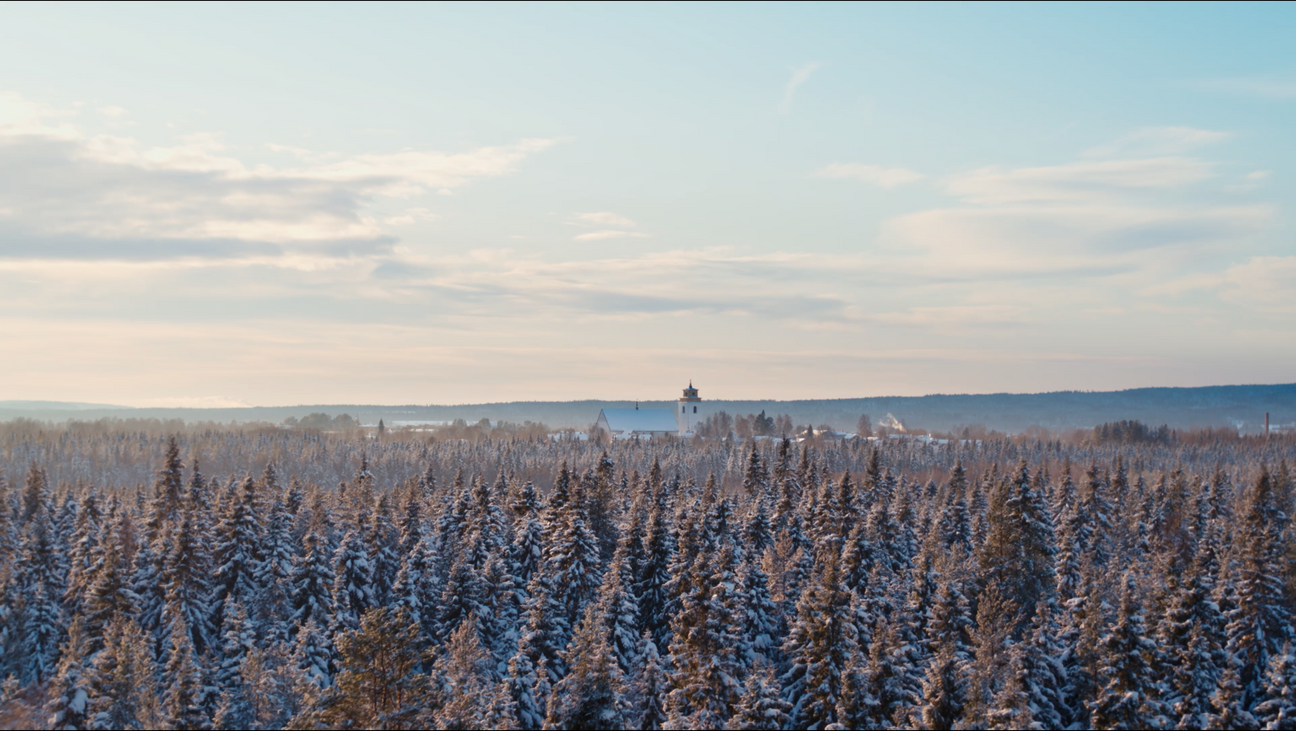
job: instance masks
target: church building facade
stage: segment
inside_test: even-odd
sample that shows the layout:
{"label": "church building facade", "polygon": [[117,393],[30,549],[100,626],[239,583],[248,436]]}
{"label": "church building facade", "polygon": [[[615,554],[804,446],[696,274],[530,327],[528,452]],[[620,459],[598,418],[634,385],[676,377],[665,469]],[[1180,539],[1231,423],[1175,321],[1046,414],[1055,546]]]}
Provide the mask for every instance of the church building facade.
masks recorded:
{"label": "church building facade", "polygon": [[595,430],[607,432],[613,439],[646,438],[668,436],[692,436],[705,417],[700,407],[702,399],[698,395],[698,391],[690,382],[678,401],[678,411],[672,415],[671,411],[664,409],[641,409],[637,404],[634,409],[622,408],[606,408],[601,410],[595,425]]}

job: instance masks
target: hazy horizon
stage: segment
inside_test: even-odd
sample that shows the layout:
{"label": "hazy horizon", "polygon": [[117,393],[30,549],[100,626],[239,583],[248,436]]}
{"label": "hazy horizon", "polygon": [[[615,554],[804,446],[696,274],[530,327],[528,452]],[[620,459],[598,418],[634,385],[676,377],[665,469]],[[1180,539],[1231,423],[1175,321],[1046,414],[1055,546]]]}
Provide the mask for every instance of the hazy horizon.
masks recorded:
{"label": "hazy horizon", "polygon": [[0,398],[179,407],[297,404],[433,404],[674,397],[691,377],[709,399],[805,399],[946,393],[1029,393],[1296,381],[1296,261],[1291,232],[1296,85],[1289,45],[1296,23],[1293,5],[757,5],[183,5],[8,5],[0,18],[0,341],[6,345]]}
{"label": "hazy horizon", "polygon": [[[68,401],[52,399],[0,399],[0,409],[11,408],[17,404],[64,406],[85,409],[196,409],[291,408],[349,406],[394,408],[403,407],[447,407],[539,403],[629,402],[658,403],[675,401],[679,395],[655,394],[641,399],[630,396],[592,396],[562,399],[516,399],[485,401],[435,402],[396,401],[392,402],[321,401],[292,403],[266,403],[254,404],[242,403],[174,405],[107,403]],[[1104,390],[1086,389],[1057,389],[1038,391],[933,392],[909,394],[894,393],[852,394],[811,398],[774,398],[746,395],[702,399],[706,401],[749,403],[769,402],[774,403],[805,401],[841,401],[920,398],[950,396],[1039,396],[1070,393],[1118,393],[1159,389],[1229,388],[1236,387],[1280,387],[1296,383],[1278,383],[1205,384],[1200,386],[1135,386],[1128,388]]]}

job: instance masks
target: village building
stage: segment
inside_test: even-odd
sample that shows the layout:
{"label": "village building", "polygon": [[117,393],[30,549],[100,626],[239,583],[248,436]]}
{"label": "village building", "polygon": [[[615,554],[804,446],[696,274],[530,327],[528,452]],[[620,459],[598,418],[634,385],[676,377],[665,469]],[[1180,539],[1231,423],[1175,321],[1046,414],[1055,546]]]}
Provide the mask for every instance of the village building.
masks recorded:
{"label": "village building", "polygon": [[691,382],[678,401],[678,412],[673,414],[670,410],[642,408],[637,404],[634,408],[606,408],[601,410],[595,425],[595,430],[605,432],[615,439],[648,438],[670,436],[691,436],[704,418],[699,407],[702,402]]}

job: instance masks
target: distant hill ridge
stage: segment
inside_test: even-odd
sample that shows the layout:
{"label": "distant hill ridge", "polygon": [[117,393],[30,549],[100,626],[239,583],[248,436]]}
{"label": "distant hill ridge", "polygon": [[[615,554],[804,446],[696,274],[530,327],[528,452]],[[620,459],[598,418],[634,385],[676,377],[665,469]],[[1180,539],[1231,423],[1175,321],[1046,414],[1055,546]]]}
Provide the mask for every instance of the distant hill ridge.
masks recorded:
{"label": "distant hill ridge", "polygon": [[122,410],[133,409],[133,407],[107,404],[32,400],[0,400],[0,410],[42,410],[60,411],[107,410]]}
{"label": "distant hill ridge", "polygon": [[[869,414],[876,423],[890,413],[912,428],[942,430],[975,424],[1015,433],[1036,425],[1053,429],[1085,428],[1116,420],[1135,419],[1154,425],[1166,424],[1173,428],[1228,427],[1254,433],[1262,429],[1265,411],[1274,425],[1296,424],[1296,383],[1289,384],[1143,388],[1109,392],[1065,391],[1031,394],[935,394],[917,397],[878,397],[790,400],[704,400],[708,412],[723,410],[735,415],[764,411],[769,415],[788,414],[796,424],[828,424],[838,428],[853,429],[860,414]],[[451,405],[351,405],[347,404],[230,408],[138,408],[40,401],[0,401],[0,421],[23,417],[57,422],[115,417],[230,422],[265,421],[275,423],[316,412],[354,415],[364,423],[412,421],[493,420],[542,422],[558,428],[591,426],[601,408],[633,407],[635,400],[582,400],[578,401],[528,401]],[[640,401],[641,408],[673,408],[674,401]]]}

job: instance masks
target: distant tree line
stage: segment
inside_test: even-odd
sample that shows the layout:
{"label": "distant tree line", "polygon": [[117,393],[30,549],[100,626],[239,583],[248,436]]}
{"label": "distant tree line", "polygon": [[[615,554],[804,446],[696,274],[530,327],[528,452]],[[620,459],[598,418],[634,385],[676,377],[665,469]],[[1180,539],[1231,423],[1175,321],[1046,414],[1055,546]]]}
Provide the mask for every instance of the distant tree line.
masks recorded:
{"label": "distant tree line", "polygon": [[289,416],[283,421],[284,425],[292,428],[309,429],[324,431],[346,431],[355,429],[361,426],[359,421],[349,414],[338,414],[334,416],[320,412],[315,412],[299,418]]}
{"label": "distant tree line", "polygon": [[1094,428],[1094,436],[1099,442],[1121,444],[1168,444],[1176,437],[1175,432],[1166,425],[1154,428],[1136,420],[1125,420],[1114,422],[1104,423]]}

